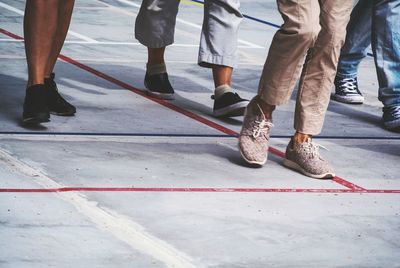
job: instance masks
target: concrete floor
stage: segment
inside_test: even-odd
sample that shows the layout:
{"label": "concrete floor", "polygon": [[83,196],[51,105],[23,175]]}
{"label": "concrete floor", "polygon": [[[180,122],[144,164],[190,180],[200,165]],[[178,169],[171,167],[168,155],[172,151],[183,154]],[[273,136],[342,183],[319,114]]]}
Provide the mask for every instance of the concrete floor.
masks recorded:
{"label": "concrete floor", "polygon": [[[201,4],[182,0],[174,45],[167,50],[168,70],[178,98],[171,102],[157,102],[142,95],[147,50],[133,38],[133,24],[141,1],[123,0],[77,0],[70,33],[62,53],[67,57],[56,65],[57,80],[61,93],[79,108],[77,116],[70,118],[52,116],[51,122],[38,128],[25,128],[20,122],[26,77],[26,65],[23,43],[2,31],[0,35],[0,238],[0,267],[271,267],[400,267],[400,179],[399,175],[400,135],[383,129],[380,122],[381,104],[377,99],[377,82],[372,58],[365,59],[360,67],[359,82],[367,103],[361,105],[348,105],[332,102],[329,107],[323,132],[315,140],[330,150],[321,152],[335,167],[338,177],[325,181],[311,179],[283,167],[281,157],[292,131],[295,92],[290,102],[276,110],[271,142],[273,148],[266,167],[256,169],[246,166],[239,156],[235,134],[240,130],[242,117],[222,120],[211,117],[213,84],[210,71],[196,65],[202,10]],[[248,98],[254,96],[268,48],[276,27],[245,18],[240,31],[240,64],[234,74],[234,84],[241,96]],[[18,36],[22,36],[22,17],[25,0],[0,0],[0,28]],[[282,22],[273,0],[242,0],[242,13],[278,25]]]}

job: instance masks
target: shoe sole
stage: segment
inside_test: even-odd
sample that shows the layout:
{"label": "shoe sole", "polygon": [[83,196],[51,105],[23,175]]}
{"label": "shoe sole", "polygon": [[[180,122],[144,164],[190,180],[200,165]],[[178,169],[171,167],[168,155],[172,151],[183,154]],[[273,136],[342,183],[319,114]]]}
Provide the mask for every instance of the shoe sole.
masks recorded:
{"label": "shoe sole", "polygon": [[267,158],[263,161],[262,162],[249,160],[245,157],[240,148],[240,145],[239,147],[239,151],[243,159],[249,164],[254,165],[260,167],[264,165],[267,161]]}
{"label": "shoe sole", "polygon": [[171,100],[175,100],[174,93],[162,93],[151,91],[148,87],[146,81],[144,84],[146,89],[146,91],[145,89],[147,95],[154,97],[158,99]]}
{"label": "shoe sole", "polygon": [[350,98],[348,97],[344,97],[339,95],[333,94],[332,93],[331,99],[332,99],[339,102],[349,104],[362,104],[364,101],[364,97],[362,96],[354,96]]}
{"label": "shoe sole", "polygon": [[50,118],[46,115],[39,115],[35,117],[23,118],[23,120],[22,120],[24,124],[37,124],[50,122]]}
{"label": "shoe sole", "polygon": [[291,169],[298,171],[307,176],[310,177],[317,179],[331,179],[336,176],[335,175],[335,174],[330,172],[321,174],[313,174],[306,171],[296,163],[290,160],[284,158],[283,165]]}
{"label": "shoe sole", "polygon": [[386,128],[390,130],[391,130],[395,129],[400,128],[400,119],[395,119],[397,120],[393,120],[388,122],[384,122],[385,129]]}
{"label": "shoe sole", "polygon": [[236,103],[226,107],[219,109],[213,111],[213,115],[216,117],[226,117],[243,116],[245,112],[245,108],[246,108],[249,102],[247,101],[241,101],[243,102]]}
{"label": "shoe sole", "polygon": [[76,112],[72,113],[59,113],[54,111],[50,111],[50,114],[58,116],[74,116]]}

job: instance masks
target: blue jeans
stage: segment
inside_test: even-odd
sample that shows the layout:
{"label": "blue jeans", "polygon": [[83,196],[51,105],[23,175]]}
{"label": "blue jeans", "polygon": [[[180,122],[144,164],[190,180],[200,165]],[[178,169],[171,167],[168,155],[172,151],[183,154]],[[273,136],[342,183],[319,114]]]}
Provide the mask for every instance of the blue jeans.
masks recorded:
{"label": "blue jeans", "polygon": [[360,0],[354,8],[352,12],[350,21],[347,27],[347,34],[345,44],[342,48],[338,66],[337,76],[344,78],[353,78],[357,76],[357,68],[362,59],[367,56],[367,49],[371,43],[375,63],[379,86],[379,99],[385,107],[396,106],[400,106],[400,0]]}

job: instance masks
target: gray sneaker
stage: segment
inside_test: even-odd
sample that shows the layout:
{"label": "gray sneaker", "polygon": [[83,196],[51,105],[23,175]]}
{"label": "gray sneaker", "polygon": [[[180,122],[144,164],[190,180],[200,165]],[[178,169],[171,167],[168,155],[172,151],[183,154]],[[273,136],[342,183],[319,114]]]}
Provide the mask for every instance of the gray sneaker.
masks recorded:
{"label": "gray sneaker", "polygon": [[267,160],[268,149],[269,135],[270,130],[273,126],[272,121],[266,118],[261,108],[257,103],[257,102],[254,98],[249,104],[246,109],[242,128],[240,133],[239,140],[239,148],[241,155],[246,162],[250,164],[261,165],[265,164]]}
{"label": "gray sneaker", "polygon": [[326,160],[323,159],[319,154],[319,145],[313,143],[310,138],[308,141],[300,144],[293,144],[292,140],[288,145],[286,151],[286,155],[283,164],[287,167],[299,171],[305,175],[313,178],[322,179],[327,179],[335,177],[333,169]]}

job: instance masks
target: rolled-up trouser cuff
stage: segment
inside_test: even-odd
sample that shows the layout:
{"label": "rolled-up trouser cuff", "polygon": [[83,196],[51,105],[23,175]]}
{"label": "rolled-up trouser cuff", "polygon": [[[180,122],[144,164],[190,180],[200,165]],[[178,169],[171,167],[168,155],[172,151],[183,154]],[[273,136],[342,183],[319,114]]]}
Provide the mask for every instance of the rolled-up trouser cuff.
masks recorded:
{"label": "rolled-up trouser cuff", "polygon": [[237,67],[238,60],[237,56],[226,56],[214,55],[207,53],[201,53],[200,51],[198,59],[198,65],[202,67],[211,68],[213,64],[214,65],[221,65],[230,67],[235,68]]}
{"label": "rolled-up trouser cuff", "polygon": [[349,74],[345,74],[337,72],[336,76],[340,77],[341,78],[356,78],[357,76],[357,72],[355,73]]}
{"label": "rolled-up trouser cuff", "polygon": [[174,38],[171,39],[161,40],[162,39],[158,40],[153,38],[149,39],[147,39],[143,37],[139,34],[135,34],[135,38],[143,45],[149,48],[162,48],[170,45],[174,43]]}

